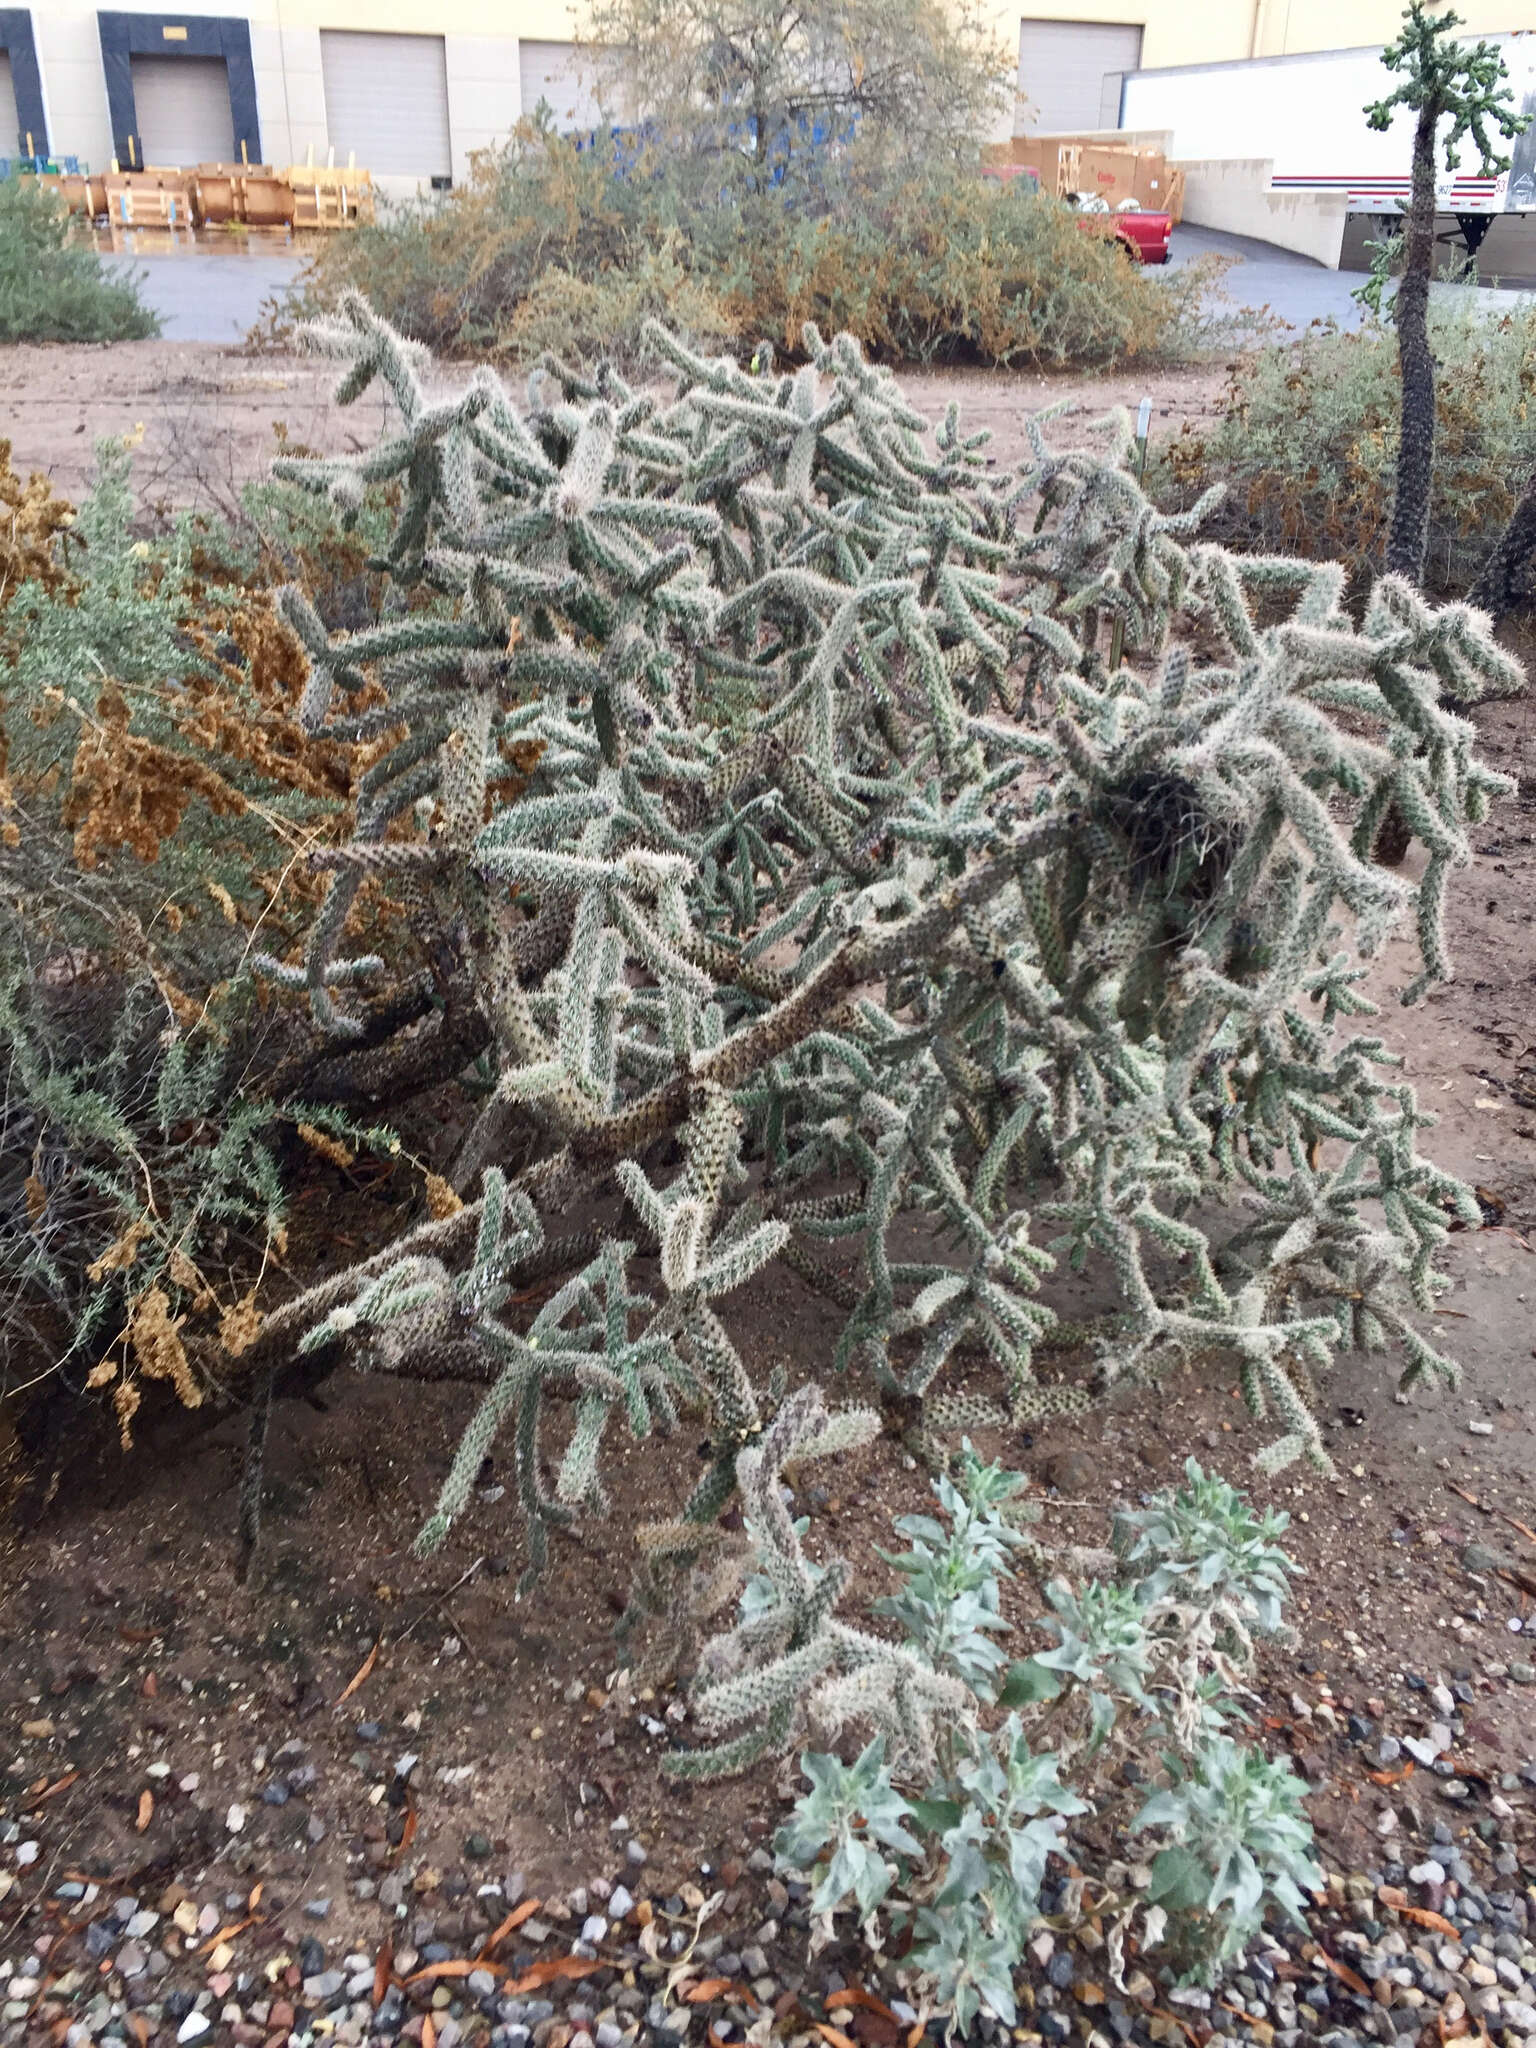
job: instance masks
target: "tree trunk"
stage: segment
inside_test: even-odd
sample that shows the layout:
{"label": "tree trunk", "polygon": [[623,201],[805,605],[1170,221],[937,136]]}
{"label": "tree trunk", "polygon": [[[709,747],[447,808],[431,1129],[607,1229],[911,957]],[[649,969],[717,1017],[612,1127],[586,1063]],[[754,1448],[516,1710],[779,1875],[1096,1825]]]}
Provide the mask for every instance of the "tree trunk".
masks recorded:
{"label": "tree trunk", "polygon": [[1536,551],[1536,472],[1532,473],[1501,537],[1470,592],[1469,601],[1484,610],[1498,623],[1523,600],[1522,573]]}
{"label": "tree trunk", "polygon": [[1413,152],[1412,193],[1405,243],[1404,266],[1395,301],[1401,378],[1401,433],[1391,525],[1386,567],[1418,585],[1422,581],[1427,544],[1435,433],[1435,376],[1427,329],[1428,302],[1434,261],[1435,187],[1435,140],[1439,109],[1432,103],[1420,110]]}

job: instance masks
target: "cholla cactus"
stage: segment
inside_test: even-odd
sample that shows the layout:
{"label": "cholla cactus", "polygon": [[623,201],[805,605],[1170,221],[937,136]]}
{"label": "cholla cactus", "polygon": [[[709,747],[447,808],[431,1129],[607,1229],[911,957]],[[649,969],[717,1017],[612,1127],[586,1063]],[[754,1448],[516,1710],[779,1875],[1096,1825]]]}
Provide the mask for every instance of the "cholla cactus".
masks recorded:
{"label": "cholla cactus", "polygon": [[[329,638],[297,594],[287,608],[310,653],[309,723],[381,744],[299,977],[343,1061],[379,1058],[349,1005],[346,914],[364,875],[425,890],[442,952],[477,991],[491,1087],[454,1170],[466,1206],[270,1318],[266,1356],[299,1329],[373,1329],[380,1364],[399,1364],[394,1328],[494,1379],[431,1529],[453,1514],[491,1430],[515,1415],[521,1494],[537,1561],[550,1523],[601,1506],[601,1438],[612,1415],[646,1435],[696,1404],[711,1430],[707,1475],[642,1572],[638,1604],[686,1635],[680,1587],[707,1560],[714,1517],[788,1448],[780,1388],[757,1386],[711,1303],[773,1257],[824,1292],[844,1316],[834,1364],[862,1373],[903,1429],[943,1426],[945,1368],[958,1351],[989,1358],[1014,1417],[1083,1407],[1094,1392],[1201,1350],[1232,1356],[1251,1408],[1280,1422],[1266,1463],[1322,1455],[1309,1386],[1341,1345],[1399,1345],[1409,1374],[1454,1371],[1408,1318],[1434,1303],[1434,1250],[1472,1195],[1418,1154],[1423,1118],[1364,1017],[1360,962],[1405,925],[1422,955],[1410,998],[1446,971],[1444,893],[1499,782],[1449,702],[1514,685],[1520,672],[1465,606],[1434,611],[1402,580],[1385,579],[1355,625],[1336,568],[1231,556],[1152,507],[1127,469],[1123,422],[1098,453],[1053,454],[1038,420],[1023,464],[994,473],[953,412],[933,430],[851,340],[805,335],[806,365],[783,377],[696,356],[659,330],[652,337],[672,398],[545,366],[521,409],[489,370],[454,398],[428,398],[420,358],[354,297],[312,338],[347,364],[343,400],[383,377],[402,425],[372,454],[279,465],[349,513],[366,481],[398,478],[403,498],[379,623]],[[718,1727],[760,1713],[735,1756],[779,1743],[823,1662],[833,1585],[784,1580],[774,1654],[705,1691]],[[1056,1320],[1040,1289],[1058,1258],[1112,1273],[1124,1311],[1103,1326],[1093,1385],[1042,1385],[1033,1354]],[[523,1332],[495,1304],[541,1227],[577,1201],[611,1203],[615,1234]],[[1425,842],[1420,884],[1372,866],[1368,848],[1389,804]],[[576,1408],[555,1496],[541,1492],[535,1447],[548,1394]],[[636,1252],[660,1253],[659,1304],[625,1278]],[[685,1170],[668,1181],[655,1142],[684,1129]],[[922,1740],[917,1708],[891,1740]]]}
{"label": "cholla cactus", "polygon": [[883,1639],[837,1619],[833,1609],[851,1574],[842,1559],[818,1569],[806,1556],[781,1493],[783,1466],[865,1444],[881,1429],[877,1411],[853,1410],[829,1416],[814,1385],[792,1394],[758,1444],[740,1455],[736,1464],[747,1534],[762,1571],[748,1586],[736,1626],[710,1643],[694,1686],[694,1717],[707,1734],[747,1725],[743,1731],[711,1748],[674,1754],[668,1761],[672,1776],[695,1779],[723,1776],[787,1749],[811,1729],[831,1741],[848,1721],[870,1722],[885,1739],[893,1768],[922,1776],[935,1766],[937,1719],[974,1716],[970,1692],[907,1645]]}

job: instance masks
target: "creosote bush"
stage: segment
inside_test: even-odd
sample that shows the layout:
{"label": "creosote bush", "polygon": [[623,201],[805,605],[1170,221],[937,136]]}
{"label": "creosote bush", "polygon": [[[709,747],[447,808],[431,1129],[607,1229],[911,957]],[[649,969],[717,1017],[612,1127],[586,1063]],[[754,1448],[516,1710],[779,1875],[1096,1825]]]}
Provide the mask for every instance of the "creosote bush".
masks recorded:
{"label": "creosote bush", "polygon": [[[1213,530],[1244,549],[1277,549],[1342,561],[1360,577],[1380,570],[1391,513],[1401,400],[1395,337],[1389,328],[1371,324],[1354,333],[1311,330],[1293,345],[1265,348],[1234,377],[1214,427],[1188,427],[1152,453],[1151,489],[1185,506],[1219,483],[1227,488]],[[1438,310],[1430,316],[1430,337],[1441,369],[1436,381],[1435,457],[1425,581],[1436,591],[1465,593],[1501,535],[1536,459],[1536,314]]]}
{"label": "creosote bush", "polygon": [[303,1163],[390,1141],[340,1104],[305,1100],[303,1049],[247,969],[256,931],[268,944],[299,935],[325,889],[306,864],[311,847],[347,837],[353,752],[304,731],[296,714],[307,665],[266,590],[276,569],[304,569],[326,608],[362,566],[361,534],[339,545],[326,508],[282,485],[252,491],[240,527],[185,518],[159,539],[136,538],[129,444],[101,442],[93,488],[78,513],[33,479],[0,468],[0,500],[10,515],[0,545],[0,1139],[0,1395],[27,1388],[34,1406],[89,1388],[108,1390],[126,1443],[148,1382],[166,1381],[184,1406],[199,1406],[258,1323],[258,1284],[286,1247],[288,1189]]}
{"label": "creosote bush", "polygon": [[72,240],[72,225],[57,195],[31,178],[15,177],[0,182],[0,342],[97,342],[148,338],[159,332],[159,318],[142,302],[136,277],[106,270],[94,248]]}
{"label": "creosote bush", "polygon": [[1154,277],[1128,262],[1116,243],[1083,232],[1066,205],[984,179],[955,161],[849,152],[794,163],[783,184],[758,185],[733,153],[696,155],[625,135],[583,146],[527,121],[503,149],[474,158],[469,178],[445,198],[389,210],[377,225],[325,242],[302,280],[298,303],[310,313],[334,307],[342,290],[355,287],[405,334],[440,350],[528,362],[549,346],[567,358],[635,360],[652,315],[697,344],[749,355],[763,337],[793,355],[805,321],[852,333],[886,361],[1101,365],[1184,354],[1199,344],[1204,271]]}
{"label": "creosote bush", "polygon": [[[1436,1298],[1435,1252],[1473,1195],[1418,1151],[1427,1120],[1364,1019],[1363,962],[1405,927],[1420,955],[1406,1001],[1446,974],[1445,892],[1499,779],[1453,705],[1520,679],[1476,614],[1382,580],[1356,625],[1341,608],[1342,569],[1229,554],[1147,500],[1130,472],[1127,422],[1107,423],[1102,453],[1054,454],[1037,419],[1026,462],[995,473],[953,409],[933,427],[852,341],[805,333],[803,368],[749,371],[650,332],[671,398],[543,365],[522,408],[490,370],[429,402],[423,356],[354,296],[309,341],[343,363],[343,402],[384,379],[399,425],[357,457],[284,459],[277,472],[351,513],[386,479],[402,490],[378,623],[330,634],[296,589],[284,607],[308,654],[303,720],[341,744],[389,739],[360,785],[355,838],[316,857],[331,886],[304,948],[262,960],[272,984],[306,996],[338,1067],[361,1082],[392,1070],[390,963],[351,950],[347,917],[373,879],[414,901],[442,976],[468,986],[483,1033],[472,1076],[480,1104],[448,1173],[455,1194],[388,1246],[275,1309],[243,1357],[256,1385],[295,1344],[392,1373],[460,1377],[483,1388],[422,1543],[442,1540],[499,1430],[510,1431],[531,1577],[561,1526],[604,1510],[605,1437],[704,1437],[698,1483],[643,1540],[631,1608],[661,1662],[691,1659],[719,1602],[719,1514],[778,1462],[894,1429],[930,1458],[954,1428],[1086,1409],[1095,1395],[1202,1355],[1228,1359],[1251,1410],[1273,1426],[1260,1465],[1325,1464],[1313,1387],[1343,1345],[1395,1350],[1407,1385],[1456,1373],[1416,1322]],[[700,1658],[718,1769],[785,1747],[803,1702],[888,1696],[904,1741],[919,1748],[926,1678],[832,1618],[847,1573],[786,1567],[770,1601]],[[829,1367],[876,1405],[821,1416],[820,1395],[753,1372],[715,1303],[776,1260],[828,1297],[842,1319]],[[1088,1372],[1070,1383],[1035,1371],[1057,1319],[1039,1290],[1058,1261],[1112,1276],[1122,1307],[1078,1335]],[[1425,844],[1422,880],[1374,868],[1367,853],[1389,803]],[[409,1058],[466,1071],[444,1017],[411,1031]],[[945,1389],[957,1355],[990,1362],[989,1398]],[[561,1282],[530,1323],[518,1300],[540,1272]]]}
{"label": "creosote bush", "polygon": [[[1043,1579],[1050,1564],[1018,1525],[1030,1516],[1019,1476],[979,1463],[966,1446],[957,1478],[937,1487],[943,1518],[907,1517],[897,1524],[913,1548],[892,1559],[904,1589],[876,1606],[901,1624],[905,1640],[882,1647],[888,1668],[915,1667],[899,1715],[880,1686],[806,1717],[823,1738],[850,1716],[877,1730],[855,1761],[811,1751],[800,1759],[809,1786],[776,1838],[781,1869],[812,1875],[813,1942],[850,1910],[876,1950],[890,1942],[899,1975],[947,2015],[951,2039],[967,2036],[980,2011],[1012,2026],[1017,2018],[1013,1979],[1032,1929],[1050,1916],[1096,1914],[1111,1980],[1124,1990],[1128,1936],[1144,1959],[1209,1983],[1254,1939],[1270,1903],[1300,1921],[1305,1892],[1321,1890],[1299,1778],[1238,1738],[1256,1636],[1277,1634],[1293,1564],[1278,1544],[1286,1516],[1255,1518],[1242,1497],[1190,1460],[1185,1488],[1165,1491],[1122,1524],[1120,1570],[1073,1586],[1063,1577],[1045,1581],[1051,1649],[1008,1665],[996,1638],[1007,1630],[1000,1594],[1021,1552]],[[789,1583],[799,1559],[754,1465],[746,1475],[747,1526],[776,1586]]]}

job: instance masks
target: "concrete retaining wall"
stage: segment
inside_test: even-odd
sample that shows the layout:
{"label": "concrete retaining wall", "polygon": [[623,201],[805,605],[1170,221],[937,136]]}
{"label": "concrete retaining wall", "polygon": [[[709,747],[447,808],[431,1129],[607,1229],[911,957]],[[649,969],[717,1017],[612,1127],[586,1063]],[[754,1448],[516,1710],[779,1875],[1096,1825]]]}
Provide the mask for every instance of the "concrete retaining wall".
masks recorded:
{"label": "concrete retaining wall", "polygon": [[1275,193],[1267,189],[1273,163],[1264,159],[1223,158],[1180,162],[1186,178],[1184,218],[1189,223],[1257,239],[1304,255],[1332,269],[1339,268],[1346,218],[1343,194]]}

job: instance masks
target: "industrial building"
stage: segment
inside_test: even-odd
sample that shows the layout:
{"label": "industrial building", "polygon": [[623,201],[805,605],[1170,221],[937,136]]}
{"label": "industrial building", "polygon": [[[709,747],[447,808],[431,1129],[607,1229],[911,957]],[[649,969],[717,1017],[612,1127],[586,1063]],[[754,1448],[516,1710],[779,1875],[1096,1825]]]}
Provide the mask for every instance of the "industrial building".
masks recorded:
{"label": "industrial building", "polygon": [[[76,0],[42,0],[32,6],[0,7],[0,155],[73,155],[95,168],[239,161],[288,163],[356,158],[386,190],[445,185],[465,175],[471,153],[494,142],[543,99],[563,128],[591,125],[596,111],[591,84],[577,55],[575,18],[562,0],[244,0],[240,13],[193,14],[150,5],[96,9]],[[1115,128],[1125,75],[1150,69],[1297,53],[1385,41],[1400,17],[1394,0],[1163,0],[1046,0],[997,10],[998,44],[1019,67],[1012,133]],[[1460,0],[1471,33],[1536,26],[1536,0]]]}

